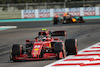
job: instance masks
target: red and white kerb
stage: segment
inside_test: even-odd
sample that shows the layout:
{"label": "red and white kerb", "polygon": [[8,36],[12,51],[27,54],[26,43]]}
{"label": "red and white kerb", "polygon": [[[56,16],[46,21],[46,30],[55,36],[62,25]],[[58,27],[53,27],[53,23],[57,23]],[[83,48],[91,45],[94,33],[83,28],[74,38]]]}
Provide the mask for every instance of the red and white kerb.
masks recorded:
{"label": "red and white kerb", "polygon": [[93,45],[78,52],[78,54],[73,56],[71,55],[72,56],[68,56],[64,59],[59,60],[55,62],[45,66],[43,67],[100,67],[100,42],[98,43]]}

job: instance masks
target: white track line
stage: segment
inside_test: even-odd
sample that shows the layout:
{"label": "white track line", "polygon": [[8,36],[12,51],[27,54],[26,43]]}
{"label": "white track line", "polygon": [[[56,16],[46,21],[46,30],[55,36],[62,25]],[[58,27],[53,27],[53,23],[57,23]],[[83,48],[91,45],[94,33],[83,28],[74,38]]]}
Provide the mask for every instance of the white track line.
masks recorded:
{"label": "white track line", "polygon": [[17,28],[17,26],[0,26],[0,28]]}
{"label": "white track line", "polygon": [[17,28],[17,26],[0,26],[0,31],[10,29]]}

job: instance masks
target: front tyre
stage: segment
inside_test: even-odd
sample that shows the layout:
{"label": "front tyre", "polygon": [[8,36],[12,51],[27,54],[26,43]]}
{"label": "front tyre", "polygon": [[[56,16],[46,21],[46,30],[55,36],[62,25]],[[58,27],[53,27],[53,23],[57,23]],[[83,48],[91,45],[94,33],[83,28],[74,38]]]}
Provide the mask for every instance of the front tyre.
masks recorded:
{"label": "front tyre", "polygon": [[[18,56],[18,55],[22,54],[22,45],[16,44],[15,43],[12,47],[12,57]],[[11,59],[15,62],[21,61],[19,60],[15,60]]]}

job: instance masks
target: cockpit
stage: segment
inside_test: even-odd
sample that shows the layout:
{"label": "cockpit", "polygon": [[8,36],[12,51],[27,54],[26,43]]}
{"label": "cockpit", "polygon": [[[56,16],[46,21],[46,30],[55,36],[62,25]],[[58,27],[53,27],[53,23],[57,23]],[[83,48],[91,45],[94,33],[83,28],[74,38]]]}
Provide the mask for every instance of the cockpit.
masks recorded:
{"label": "cockpit", "polygon": [[36,40],[36,41],[40,42],[40,41],[44,42],[42,41],[51,41],[53,38],[50,36],[41,36],[43,35],[40,36],[35,38]]}

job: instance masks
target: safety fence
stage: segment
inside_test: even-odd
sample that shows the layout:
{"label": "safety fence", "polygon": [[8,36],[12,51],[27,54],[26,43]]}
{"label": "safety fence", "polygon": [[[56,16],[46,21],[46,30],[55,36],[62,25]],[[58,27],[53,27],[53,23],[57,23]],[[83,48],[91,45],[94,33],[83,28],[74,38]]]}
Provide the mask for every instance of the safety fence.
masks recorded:
{"label": "safety fence", "polygon": [[100,14],[100,7],[84,7],[80,8],[69,8],[55,9],[42,9],[28,10],[22,10],[21,15],[22,13],[22,18],[42,18],[55,17],[53,16],[57,14],[60,18],[64,13],[68,12],[70,15],[75,16],[99,16]]}

